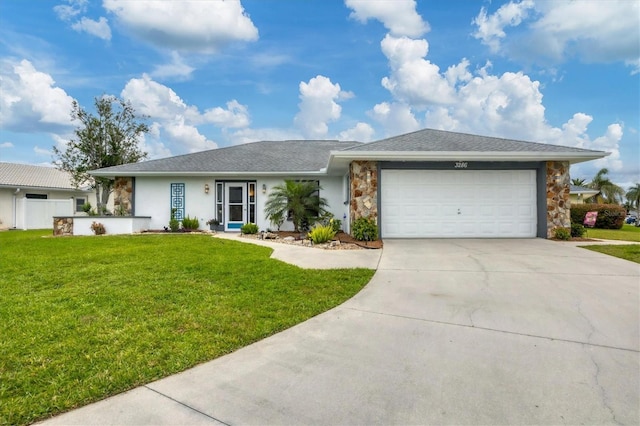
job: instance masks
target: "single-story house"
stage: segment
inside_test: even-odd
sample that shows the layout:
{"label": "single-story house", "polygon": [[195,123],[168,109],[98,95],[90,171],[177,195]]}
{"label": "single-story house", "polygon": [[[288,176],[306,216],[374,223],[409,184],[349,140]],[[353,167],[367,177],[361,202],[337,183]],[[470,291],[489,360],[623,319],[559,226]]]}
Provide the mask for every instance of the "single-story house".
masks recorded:
{"label": "single-story house", "polygon": [[572,205],[579,204],[583,204],[591,198],[598,194],[599,192],[598,190],[582,186],[570,185],[570,200]]}
{"label": "single-story house", "polygon": [[273,186],[283,183],[285,179],[317,181],[333,215],[343,221],[344,230],[348,232],[353,221],[361,217],[372,217],[377,221],[381,238],[549,238],[556,227],[570,227],[569,164],[603,158],[607,152],[546,144],[436,130],[427,129],[368,143],[319,140],[264,141],[95,170],[92,175],[115,178],[114,203],[132,215],[150,217],[150,229],[161,229],[168,225],[173,208],[178,218],[188,215],[199,219],[203,229],[207,220],[215,218],[223,222],[225,231],[238,231],[241,225],[248,222],[255,223],[263,230],[274,227],[264,214],[265,203]]}
{"label": "single-story house", "polygon": [[69,174],[54,168],[22,164],[0,162],[0,228],[31,229],[44,229],[53,227],[53,216],[82,214],[82,205],[88,202],[95,206],[95,194],[88,188],[77,189],[73,185]]}

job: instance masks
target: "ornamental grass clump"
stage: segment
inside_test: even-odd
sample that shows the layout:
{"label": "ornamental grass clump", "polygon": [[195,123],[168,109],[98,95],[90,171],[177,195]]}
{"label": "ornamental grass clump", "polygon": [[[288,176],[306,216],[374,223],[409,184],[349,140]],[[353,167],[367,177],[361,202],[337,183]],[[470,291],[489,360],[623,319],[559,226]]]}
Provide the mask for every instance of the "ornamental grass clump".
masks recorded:
{"label": "ornamental grass clump", "polygon": [[244,234],[249,234],[249,235],[258,233],[259,228],[256,224],[252,223],[248,223],[241,226],[241,233]]}
{"label": "ornamental grass clump", "polygon": [[199,221],[196,217],[192,218],[190,216],[186,216],[182,221],[182,228],[187,231],[191,230],[195,230],[199,229]]}
{"label": "ornamental grass clump", "polygon": [[325,243],[332,240],[336,234],[336,232],[332,224],[327,225],[318,225],[314,226],[308,234],[308,237],[312,240],[314,244],[320,244]]}

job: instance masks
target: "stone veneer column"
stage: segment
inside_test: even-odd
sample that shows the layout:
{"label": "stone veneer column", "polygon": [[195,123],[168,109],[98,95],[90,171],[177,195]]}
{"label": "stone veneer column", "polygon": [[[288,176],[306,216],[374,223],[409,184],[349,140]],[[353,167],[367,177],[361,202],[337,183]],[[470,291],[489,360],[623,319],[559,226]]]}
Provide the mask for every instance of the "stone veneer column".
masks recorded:
{"label": "stone veneer column", "polygon": [[553,238],[555,228],[570,228],[571,224],[570,219],[570,185],[569,162],[550,161],[546,163],[546,194],[547,208],[547,238]]}
{"label": "stone veneer column", "polygon": [[350,222],[352,223],[357,219],[363,217],[370,217],[375,219],[377,224],[378,211],[377,210],[377,199],[378,179],[377,162],[373,161],[352,161],[350,165]]}
{"label": "stone veneer column", "polygon": [[73,235],[73,226],[74,222],[72,217],[54,217],[53,227],[53,236],[62,236]]}
{"label": "stone veneer column", "polygon": [[114,211],[118,211],[120,206],[121,206],[125,213],[125,215],[132,215],[133,201],[133,177],[116,177],[114,185]]}

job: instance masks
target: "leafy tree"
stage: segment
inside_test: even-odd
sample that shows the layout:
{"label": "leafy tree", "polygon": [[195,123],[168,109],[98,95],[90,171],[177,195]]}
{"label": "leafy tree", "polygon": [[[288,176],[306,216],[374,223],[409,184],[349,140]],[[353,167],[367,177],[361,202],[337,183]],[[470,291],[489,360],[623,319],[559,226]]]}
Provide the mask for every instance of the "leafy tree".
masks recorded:
{"label": "leafy tree", "polygon": [[572,178],[571,180],[571,184],[577,186],[584,186],[586,183],[585,179],[576,178]]}
{"label": "leafy tree", "polygon": [[636,183],[634,186],[630,187],[629,191],[626,193],[626,197],[628,201],[631,208],[633,208],[640,209],[640,183]]}
{"label": "leafy tree", "polygon": [[598,190],[600,192],[595,196],[597,203],[607,203],[618,204],[624,195],[624,190],[620,187],[609,180],[608,175],[608,168],[602,168],[586,186],[590,188]]}
{"label": "leafy tree", "polygon": [[140,150],[138,146],[139,137],[150,130],[148,126],[139,120],[145,117],[138,117],[130,103],[116,97],[107,95],[95,98],[95,108],[97,115],[90,114],[74,100],[71,113],[72,120],[76,120],[81,124],[74,130],[75,137],[69,141],[64,151],[54,146],[53,150],[55,158],[54,163],[58,169],[71,173],[73,184],[77,187],[88,184],[96,191],[97,207],[98,214],[103,212],[108,201],[114,182],[108,178],[91,176],[89,172],[96,169],[136,162],[147,157],[147,153]]}
{"label": "leafy tree", "polygon": [[315,218],[325,212],[328,205],[326,199],[319,196],[319,192],[322,188],[318,186],[315,181],[306,181],[298,182],[291,180],[285,180],[284,184],[274,186],[265,205],[265,214],[272,223],[282,223],[283,218],[288,214],[290,214],[294,227],[294,232],[299,232],[305,223],[310,225]]}

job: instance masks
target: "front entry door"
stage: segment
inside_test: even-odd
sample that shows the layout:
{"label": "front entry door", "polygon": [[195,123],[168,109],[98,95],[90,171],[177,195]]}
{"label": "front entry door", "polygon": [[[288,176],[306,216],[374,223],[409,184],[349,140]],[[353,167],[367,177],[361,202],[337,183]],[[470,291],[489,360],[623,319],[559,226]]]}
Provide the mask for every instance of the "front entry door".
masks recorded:
{"label": "front entry door", "polygon": [[226,190],[226,225],[225,230],[230,231],[236,231],[240,229],[242,225],[247,222],[247,183],[226,183]]}

